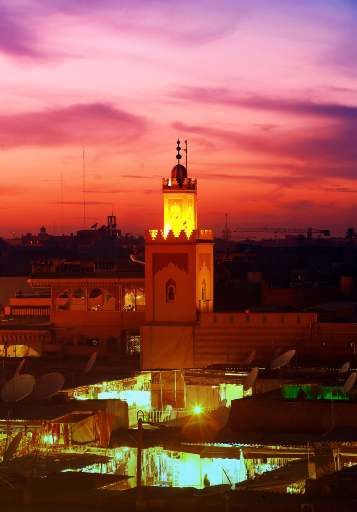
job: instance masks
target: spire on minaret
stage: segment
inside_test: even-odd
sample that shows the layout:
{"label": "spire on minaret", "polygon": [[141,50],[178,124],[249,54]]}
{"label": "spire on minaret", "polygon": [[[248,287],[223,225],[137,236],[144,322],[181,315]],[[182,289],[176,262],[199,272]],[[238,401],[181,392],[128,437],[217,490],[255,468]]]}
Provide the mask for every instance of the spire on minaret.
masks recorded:
{"label": "spire on minaret", "polygon": [[176,180],[179,186],[183,186],[182,185],[184,181],[187,177],[187,172],[186,167],[181,164],[180,161],[182,157],[181,152],[180,140],[178,138],[177,143],[177,148],[176,146],[177,153],[176,155],[177,163],[173,168],[171,172],[171,179]]}
{"label": "spire on minaret", "polygon": [[180,145],[180,141],[178,138],[177,143],[177,148],[176,146],[177,153],[176,157],[177,161],[177,164],[180,164],[180,161],[182,157],[181,153],[180,155],[181,149]]}

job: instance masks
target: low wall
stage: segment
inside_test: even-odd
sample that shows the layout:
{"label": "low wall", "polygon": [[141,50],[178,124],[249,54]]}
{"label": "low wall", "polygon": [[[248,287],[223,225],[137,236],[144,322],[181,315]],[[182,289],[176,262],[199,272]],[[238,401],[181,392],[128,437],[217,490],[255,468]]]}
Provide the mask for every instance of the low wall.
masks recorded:
{"label": "low wall", "polygon": [[234,431],[266,432],[270,431],[289,432],[317,432],[322,433],[334,428],[357,428],[357,403],[346,401],[337,401],[333,402],[320,400],[308,401],[293,401],[273,399],[267,399],[256,397],[251,397],[240,400],[233,400],[231,406],[231,412],[229,420],[229,426]]}

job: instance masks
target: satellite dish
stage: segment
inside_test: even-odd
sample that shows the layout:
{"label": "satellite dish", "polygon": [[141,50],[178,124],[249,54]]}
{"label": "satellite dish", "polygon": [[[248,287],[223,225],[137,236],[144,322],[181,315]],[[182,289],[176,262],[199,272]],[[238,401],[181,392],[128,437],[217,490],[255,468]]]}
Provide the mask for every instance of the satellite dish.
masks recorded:
{"label": "satellite dish", "polygon": [[341,374],[343,374],[348,372],[350,368],[350,362],[346,362],[340,367],[339,372]]}
{"label": "satellite dish", "polygon": [[252,350],[248,357],[242,362],[242,364],[247,365],[251,365],[253,362],[256,356],[256,350]]}
{"label": "satellite dish", "polygon": [[36,382],[34,386],[33,391],[31,395],[31,400],[45,400],[50,398],[62,389],[65,381],[63,374],[58,372],[51,372],[41,376]]}
{"label": "satellite dish", "polygon": [[11,441],[9,445],[5,451],[3,455],[3,462],[5,463],[10,461],[16,452],[23,436],[23,432],[18,432],[15,436]]}
{"label": "satellite dish", "polygon": [[93,367],[94,364],[97,358],[97,352],[94,352],[90,357],[87,362],[84,368],[84,373],[89,373]]}
{"label": "satellite dish", "polygon": [[1,397],[4,402],[16,402],[21,400],[25,398],[32,393],[35,383],[35,379],[32,375],[28,374],[23,374],[14,377],[5,383],[1,391]]}
{"label": "satellite dish", "polygon": [[14,377],[19,376],[24,365],[26,361],[26,360],[24,357],[20,362],[15,371],[14,376]]}
{"label": "satellite dish", "polygon": [[248,391],[254,384],[257,378],[259,372],[259,368],[258,367],[254,367],[245,378],[243,384],[243,389],[244,391]]}
{"label": "satellite dish", "polygon": [[357,372],[353,372],[353,373],[349,375],[349,376],[346,380],[343,387],[343,392],[345,393],[349,393],[352,389],[355,384],[357,377]]}
{"label": "satellite dish", "polygon": [[289,364],[292,359],[295,355],[297,350],[293,349],[288,351],[287,351],[273,360],[270,366],[270,369],[278,369]]}

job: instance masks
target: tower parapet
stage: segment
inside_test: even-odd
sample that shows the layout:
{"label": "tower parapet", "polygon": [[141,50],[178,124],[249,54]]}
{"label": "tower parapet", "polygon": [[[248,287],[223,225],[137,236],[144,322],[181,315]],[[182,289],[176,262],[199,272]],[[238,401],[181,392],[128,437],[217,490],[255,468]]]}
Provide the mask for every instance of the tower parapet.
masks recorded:
{"label": "tower parapet", "polygon": [[173,242],[177,243],[182,242],[186,243],[189,242],[205,242],[203,241],[212,242],[213,240],[213,229],[197,229],[192,231],[188,234],[185,230],[181,230],[177,235],[171,230],[166,234],[164,230],[154,229],[150,229],[145,232],[145,239],[146,243],[151,243],[155,242],[158,243],[169,242]]}

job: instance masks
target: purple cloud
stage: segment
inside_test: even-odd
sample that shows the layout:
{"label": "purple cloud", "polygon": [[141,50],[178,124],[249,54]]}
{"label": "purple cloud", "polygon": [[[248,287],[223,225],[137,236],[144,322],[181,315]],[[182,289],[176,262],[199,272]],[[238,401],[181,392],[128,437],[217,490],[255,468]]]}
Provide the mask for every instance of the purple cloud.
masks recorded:
{"label": "purple cloud", "polygon": [[92,22],[98,26],[102,25],[112,31],[169,40],[184,45],[194,45],[208,43],[234,31],[243,14],[247,10],[243,2],[236,5],[228,1],[217,7],[216,3],[212,0],[207,1],[203,17],[201,6],[192,4],[189,0],[182,0],[180,4],[158,0],[120,0],[55,0],[26,0],[20,4],[0,0],[0,51],[13,57],[46,58],[65,54],[54,52],[46,48],[41,29],[50,17],[60,15],[75,19],[80,23]]}
{"label": "purple cloud", "polygon": [[296,160],[303,163],[313,165],[313,171],[320,175],[343,176],[355,179],[357,175],[357,146],[355,142],[355,137],[357,121],[348,121],[316,130],[295,131],[294,133],[274,133],[274,136],[260,133],[256,134],[245,133],[241,130],[234,131],[197,125],[189,125],[178,122],[172,124],[175,129],[191,134],[196,134],[224,141],[225,145],[243,149],[255,153],[259,153]]}
{"label": "purple cloud", "polygon": [[[335,103],[321,103],[310,100],[288,99],[246,94],[237,94],[232,90],[224,88],[214,88],[184,87],[169,93],[176,98],[191,101],[195,103],[201,103],[234,107],[291,114],[295,114],[301,116],[313,116],[332,119],[343,120],[357,120],[357,106],[353,105],[346,105]],[[263,123],[262,128],[269,129],[273,128],[277,125],[264,125]]]}
{"label": "purple cloud", "polygon": [[22,146],[47,146],[99,144],[117,144],[121,142],[127,142],[143,134],[146,128],[146,122],[143,118],[116,108],[110,104],[100,103],[92,103],[90,104],[75,104],[68,107],[28,113],[7,115],[0,115],[0,147],[7,148]]}
{"label": "purple cloud", "polygon": [[[237,183],[241,181],[250,182],[258,182],[276,186],[286,189],[288,188],[292,188],[306,185],[308,183],[315,182],[320,180],[320,176],[298,174],[296,175],[247,175],[235,174],[213,173],[203,173],[202,176],[205,180],[210,179],[222,181],[236,181]],[[196,172],[196,175],[199,179],[200,174]]]}
{"label": "purple cloud", "polygon": [[13,9],[11,9],[0,2],[0,53],[2,52],[9,55],[27,57],[40,57],[41,53],[36,46],[37,42],[35,32],[30,29],[28,24],[19,21],[20,17],[20,13]]}

